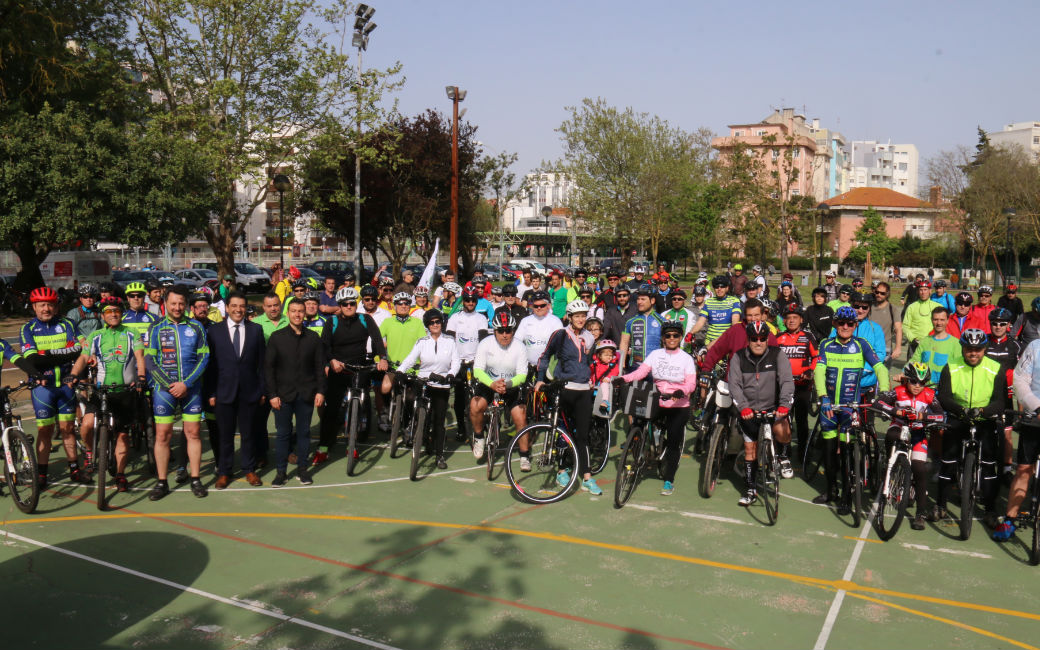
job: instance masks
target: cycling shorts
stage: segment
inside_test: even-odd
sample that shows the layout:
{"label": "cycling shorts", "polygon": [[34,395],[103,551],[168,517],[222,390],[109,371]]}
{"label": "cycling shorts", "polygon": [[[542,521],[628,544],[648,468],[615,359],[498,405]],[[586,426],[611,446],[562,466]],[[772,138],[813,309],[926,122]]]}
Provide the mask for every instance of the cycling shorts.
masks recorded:
{"label": "cycling shorts", "polygon": [[37,422],[37,427],[52,425],[56,422],[74,422],[77,402],[73,389],[67,385],[54,386],[44,385],[33,388],[31,392],[31,399]]}
{"label": "cycling shorts", "polygon": [[[523,406],[520,387],[508,388],[502,397],[506,409],[508,410],[518,406]],[[483,384],[478,384],[476,387],[474,397],[480,397],[486,400],[490,404],[496,394],[491,388]]]}
{"label": "cycling shorts", "polygon": [[1019,429],[1019,441],[1016,456],[1016,463],[1020,465],[1031,465],[1035,463],[1040,453],[1040,428],[1029,426],[1021,426]]}
{"label": "cycling shorts", "polygon": [[[135,402],[138,397],[136,391],[128,390],[119,392],[113,392],[108,394],[108,406],[112,420],[111,425],[114,432],[126,432],[129,426],[134,422]],[[96,394],[89,400],[80,402],[86,413],[97,414],[100,409],[100,397]]]}
{"label": "cycling shorts", "polygon": [[[833,439],[837,437],[839,427],[846,426],[851,423],[852,413],[852,409],[848,407],[832,407],[833,414],[833,418],[827,417],[822,406],[819,415],[821,426],[821,435],[824,440]],[[848,438],[847,429],[841,433],[841,442],[847,442]]]}
{"label": "cycling shorts", "polygon": [[153,387],[153,410],[155,424],[173,424],[176,408],[180,406],[183,422],[201,422],[203,415],[201,389],[200,384],[189,388],[184,396],[179,399],[172,396],[169,392],[158,387]]}

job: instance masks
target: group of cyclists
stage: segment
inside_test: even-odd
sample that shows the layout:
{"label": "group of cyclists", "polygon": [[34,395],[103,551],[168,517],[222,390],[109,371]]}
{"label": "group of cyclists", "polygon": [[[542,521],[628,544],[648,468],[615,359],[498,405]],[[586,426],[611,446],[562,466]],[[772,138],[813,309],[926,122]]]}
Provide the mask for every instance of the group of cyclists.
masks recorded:
{"label": "group of cyclists", "polygon": [[[663,438],[662,495],[672,495],[688,427],[722,408],[743,440],[744,489],[739,505],[756,503],[758,414],[770,412],[781,478],[790,479],[809,442],[809,417],[818,407],[825,487],[814,503],[833,505],[839,515],[848,513],[853,486],[839,469],[851,422],[868,404],[892,414],[884,445],[892,446],[902,423],[937,417],[945,423],[939,431],[914,426],[911,459],[917,511],[910,524],[915,530],[944,517],[968,427],[980,435],[984,520],[999,541],[1013,537],[1040,444],[1040,428],[1028,419],[1018,423],[1019,448],[1011,449],[1012,399],[1028,412],[1040,411],[1040,298],[1024,314],[1014,284],[995,306],[991,288],[950,296],[942,280],[915,279],[901,304],[889,302],[889,283],[838,285],[834,272],[804,300],[788,273],[772,292],[761,266],[747,275],[738,263],[729,272],[712,277],[700,272],[688,294],[663,267],[651,274],[643,267],[574,272],[525,270],[516,282],[494,287],[479,271],[464,282],[448,270],[435,288],[417,285],[411,273],[398,280],[380,274],[362,286],[352,277],[317,282],[290,268],[264,297],[262,312],[247,315],[263,329],[265,340],[288,324],[289,306],[303,306],[302,328],[321,341],[328,376],[320,409],[320,441],[313,454],[289,455],[302,482],[311,483],[309,469],[326,464],[347,423],[343,400],[351,385],[371,386],[374,423],[392,436],[405,435],[391,423],[390,406],[404,376],[425,380],[430,401],[430,432],[424,451],[446,470],[445,438],[452,413],[457,437],[483,458],[488,405],[500,403],[519,433],[538,415],[533,397],[554,384],[577,451],[577,466],[559,468],[557,482],[568,486],[576,472],[581,491],[602,494],[590,464],[589,431],[592,418],[606,416],[596,395],[646,380],[652,381]],[[126,491],[127,421],[144,403],[154,421],[155,501],[170,493],[166,478],[172,455],[178,476],[199,498],[208,494],[201,478],[200,424],[206,419],[212,444],[216,439],[207,375],[207,329],[227,316],[229,304],[240,299],[229,276],[216,291],[144,285],[79,287],[79,305],[62,317],[55,291],[43,286],[30,293],[34,316],[21,330],[20,350],[0,340],[2,353],[30,376],[37,428],[36,449],[40,488],[47,486],[54,427],[63,442],[72,482],[90,482],[94,402],[79,398],[73,384],[89,381],[113,389],[117,437],[115,485]],[[266,464],[269,404],[257,406],[255,452],[258,468]],[[704,401],[709,388],[700,378],[713,377],[733,402],[723,408]],[[998,513],[997,497],[1003,473],[1012,475],[1007,510]],[[517,439],[520,472],[531,471],[531,450],[522,435]],[[173,422],[179,416],[183,424],[184,450],[171,454]],[[929,463],[938,469],[934,505],[929,502]],[[285,459],[279,459],[275,487],[285,483]],[[706,435],[702,427],[694,451],[702,454]],[[899,365],[905,339],[908,361]]]}

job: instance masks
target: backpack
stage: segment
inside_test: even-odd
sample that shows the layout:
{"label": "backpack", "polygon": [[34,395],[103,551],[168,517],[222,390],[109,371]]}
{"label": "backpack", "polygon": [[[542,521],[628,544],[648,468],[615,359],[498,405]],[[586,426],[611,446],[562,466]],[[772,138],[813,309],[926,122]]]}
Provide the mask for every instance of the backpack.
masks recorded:
{"label": "backpack", "polygon": [[[334,334],[338,325],[339,319],[339,315],[334,315],[332,323],[333,323],[332,332]],[[364,314],[358,314],[359,319],[363,327],[367,328],[367,322]]]}

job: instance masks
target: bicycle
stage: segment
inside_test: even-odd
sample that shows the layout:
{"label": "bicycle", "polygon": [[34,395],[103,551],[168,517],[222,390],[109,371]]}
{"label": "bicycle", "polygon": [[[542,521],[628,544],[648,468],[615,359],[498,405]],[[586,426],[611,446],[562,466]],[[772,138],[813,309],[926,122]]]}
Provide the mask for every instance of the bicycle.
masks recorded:
{"label": "bicycle", "polygon": [[[663,479],[665,449],[661,440],[662,425],[657,420],[657,408],[660,395],[652,384],[648,388],[642,387],[641,382],[628,386],[628,390],[643,393],[638,399],[628,398],[623,401],[625,405],[624,412],[632,417],[632,423],[619,461],[614,496],[614,506],[620,510],[630,498],[648,465],[655,462],[658,476]],[[678,398],[683,394],[677,390],[673,396]],[[635,402],[638,406],[632,407]]]}
{"label": "bicycle", "polygon": [[487,480],[492,480],[495,461],[495,452],[500,442],[500,436],[501,422],[504,410],[504,402],[501,395],[496,392],[488,404],[485,414],[485,459]]}
{"label": "bicycle", "polygon": [[968,436],[962,443],[959,471],[956,482],[959,486],[960,498],[960,507],[959,526],[960,538],[965,541],[970,538],[974,519],[974,512],[978,493],[981,489],[981,465],[979,461],[979,454],[981,450],[981,443],[977,436],[977,426],[980,421],[980,409],[968,409],[967,416],[969,425]]}
{"label": "bicycle", "polygon": [[17,508],[24,513],[31,513],[37,508],[40,492],[38,480],[38,466],[32,437],[24,432],[21,423],[21,416],[14,413],[11,402],[11,395],[31,385],[24,381],[15,387],[0,387],[0,420],[3,426],[0,442],[4,456],[4,465],[3,472],[5,483]]}
{"label": "bicycle", "polygon": [[357,449],[357,441],[363,409],[367,409],[368,398],[367,393],[368,386],[362,383],[362,373],[376,368],[373,364],[354,364],[344,363],[345,368],[352,371],[350,384],[344,396],[343,403],[345,407],[345,423],[348,446],[347,453],[347,465],[346,472],[348,476],[353,476],[355,467],[359,456]]}
{"label": "bicycle", "polygon": [[[896,411],[894,415],[880,409],[871,407],[866,410],[874,413],[887,422],[900,417],[900,434],[889,453],[879,484],[874,522],[875,529],[881,541],[887,541],[895,536],[914,497],[914,490],[910,456],[911,450],[911,422],[915,422],[917,415],[913,412],[902,413],[901,409]],[[928,428],[941,427],[945,421],[945,415],[927,415],[927,419],[932,421],[924,426]],[[893,518],[891,524],[887,523],[889,518]]]}
{"label": "bicycle", "polygon": [[134,398],[134,415],[128,431],[130,439],[130,447],[139,452],[143,452],[149,473],[153,476],[157,476],[157,466],[154,453],[155,441],[155,428],[150,399],[150,391],[145,388]]}
{"label": "bicycle", "polygon": [[712,496],[719,479],[723,465],[729,453],[729,447],[736,421],[731,412],[732,401],[728,389],[720,379],[715,385],[712,390],[713,399],[711,403],[713,410],[707,452],[701,478],[700,492],[705,499]]}
{"label": "bicycle", "polygon": [[113,414],[110,410],[108,401],[109,393],[127,389],[122,386],[95,385],[93,389],[97,399],[98,405],[95,416],[95,425],[94,429],[95,445],[94,461],[96,465],[97,503],[97,509],[104,512],[107,508],[106,491],[109,472],[114,478],[116,471],[115,445],[111,438],[114,426],[114,419]]}
{"label": "bicycle", "polygon": [[394,375],[397,366],[391,364],[389,371],[394,378],[389,399],[390,438],[389,449],[390,458],[395,458],[402,432],[402,428],[407,422],[406,415],[406,389],[405,378],[399,375]]}
{"label": "bicycle", "polygon": [[416,376],[410,379],[414,393],[414,397],[411,420],[405,434],[405,445],[411,447],[411,457],[409,479],[415,482],[424,444],[432,445],[430,438],[432,430],[432,422],[429,418],[431,402],[428,391],[430,381],[441,383],[448,383],[445,379],[437,375],[431,375],[428,380]]}
{"label": "bicycle", "polygon": [[[545,391],[548,404],[547,420],[530,424],[517,434],[509,445],[506,455],[505,466],[507,477],[514,491],[522,500],[537,504],[553,503],[564,498],[579,481],[577,448],[571,435],[560,423],[559,393],[563,383],[552,382]],[[531,467],[531,472],[514,471],[514,467],[518,467],[521,459],[519,445],[522,440],[527,441]],[[569,471],[567,482],[561,483],[558,479],[564,470]]]}
{"label": "bicycle", "polygon": [[766,411],[756,411],[752,418],[759,426],[759,431],[757,455],[757,463],[758,467],[756,481],[758,495],[766,509],[768,524],[773,526],[778,519],[779,509],[781,471],[779,459],[776,454],[772,429],[772,425],[775,421],[775,413]]}

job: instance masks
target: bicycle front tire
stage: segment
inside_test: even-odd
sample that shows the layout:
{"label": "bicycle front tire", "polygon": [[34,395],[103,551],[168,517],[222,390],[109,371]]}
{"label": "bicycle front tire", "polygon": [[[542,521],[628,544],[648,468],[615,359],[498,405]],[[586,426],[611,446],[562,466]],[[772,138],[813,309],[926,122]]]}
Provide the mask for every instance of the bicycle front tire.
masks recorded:
{"label": "bicycle front tire", "polygon": [[707,455],[705,459],[701,481],[701,493],[704,498],[711,498],[717,484],[725,458],[729,435],[728,426],[717,415],[712,430]]}
{"label": "bicycle front tire", "polygon": [[765,506],[768,524],[773,526],[778,519],[779,509],[779,497],[780,469],[772,446],[768,441],[762,440],[759,445],[758,462],[758,474],[759,496]]}
{"label": "bicycle front tire", "polygon": [[413,481],[417,481],[417,473],[421,458],[426,422],[426,411],[425,407],[420,406],[415,412],[413,420],[414,430],[412,443],[410,467],[409,478]]}
{"label": "bicycle front tire", "polygon": [[356,454],[356,450],[359,424],[358,401],[353,399],[348,408],[348,422],[347,426],[348,438],[347,461],[346,472],[348,476],[353,476],[357,461]]}
{"label": "bicycle front tire", "polygon": [[633,426],[625,442],[625,447],[619,460],[617,477],[615,483],[614,506],[619,509],[625,505],[633,493],[640,479],[642,471],[647,461],[648,446],[648,437],[644,428],[640,426]]}
{"label": "bicycle front tire", "polygon": [[591,475],[596,475],[602,472],[606,467],[608,461],[609,451],[611,445],[610,424],[609,420],[602,418],[593,418],[593,422],[589,430],[589,441],[590,471]]}
{"label": "bicycle front tire", "polygon": [[811,484],[819,474],[820,467],[827,449],[822,437],[822,428],[819,420],[817,420],[805,444],[802,467],[803,471],[803,477],[806,482]]}
{"label": "bicycle front tire", "polygon": [[485,455],[486,477],[489,481],[493,480],[493,476],[495,463],[495,452],[498,446],[500,438],[501,416],[497,411],[492,414],[485,436]]}
{"label": "bicycle front tire", "polygon": [[[548,423],[536,423],[527,427],[517,434],[511,442],[506,454],[505,465],[507,477],[515,493],[523,500],[530,503],[543,504],[557,502],[569,494],[579,479],[577,449],[570,435],[559,429],[553,429]],[[520,460],[519,442],[523,439],[529,441],[531,472],[521,472],[519,468]],[[562,485],[558,480],[561,470],[567,470],[567,481]]]}
{"label": "bicycle front tire", "polygon": [[863,478],[861,474],[861,469],[863,466],[863,451],[861,445],[855,442],[849,442],[848,445],[851,449],[851,471],[849,477],[852,501],[851,506],[851,512],[853,519],[853,526],[858,527],[864,518],[863,505]]}
{"label": "bicycle front tire", "polygon": [[397,393],[394,397],[391,403],[391,419],[389,453],[391,459],[395,458],[398,448],[401,433],[404,408],[404,397],[403,393]]}
{"label": "bicycle front tire", "polygon": [[107,424],[100,424],[97,428],[97,439],[95,447],[95,457],[97,464],[96,478],[97,490],[97,501],[96,505],[98,510],[103,511],[107,510],[106,494],[106,490],[108,479],[109,459],[110,431]]}
{"label": "bicycle front tire", "polygon": [[[877,512],[875,518],[875,528],[881,540],[887,541],[895,536],[905,516],[906,510],[909,504],[912,479],[910,464],[905,455],[899,454],[889,474],[887,487],[888,495],[886,495],[884,484],[879,491]],[[889,517],[893,518],[889,525],[888,521]]]}
{"label": "bicycle front tire", "polygon": [[967,541],[970,537],[972,529],[976,497],[975,490],[975,484],[977,465],[977,459],[974,451],[969,451],[965,456],[961,473],[960,488],[961,509],[959,522],[960,534],[961,539]]}
{"label": "bicycle front tire", "polygon": [[8,441],[9,449],[12,459],[13,467],[8,466],[5,458],[0,460],[4,465],[4,475],[7,487],[17,508],[22,512],[28,514],[33,512],[37,507],[40,493],[40,489],[37,482],[38,468],[35,451],[30,443],[27,435],[19,428],[11,428],[8,432]]}

